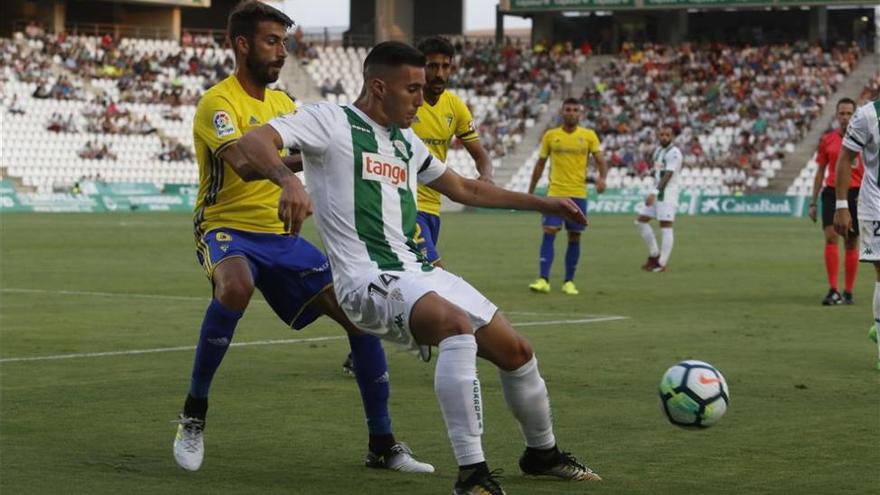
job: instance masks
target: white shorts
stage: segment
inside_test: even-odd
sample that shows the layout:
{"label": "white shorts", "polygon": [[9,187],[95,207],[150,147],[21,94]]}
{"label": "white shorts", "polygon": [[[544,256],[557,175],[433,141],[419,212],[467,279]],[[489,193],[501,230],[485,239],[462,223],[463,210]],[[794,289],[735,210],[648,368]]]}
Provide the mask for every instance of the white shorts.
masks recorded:
{"label": "white shorts", "polygon": [[676,203],[665,201],[656,201],[650,206],[642,204],[642,206],[639,215],[657,219],[660,221],[665,221],[672,222],[674,221],[678,205]]}
{"label": "white shorts", "polygon": [[880,233],[880,221],[864,220],[859,220],[859,228],[860,250],[859,260],[865,262],[876,262],[880,261]]}
{"label": "white shorts", "polygon": [[377,273],[363,280],[356,290],[348,291],[344,294],[337,294],[341,307],[353,324],[363,331],[396,343],[410,351],[419,351],[419,347],[413,336],[409,325],[412,308],[425,295],[432,291],[462,309],[469,317],[473,331],[490,323],[498,309],[495,305],[463,279],[440,268],[436,268],[428,272],[402,271],[392,271]]}

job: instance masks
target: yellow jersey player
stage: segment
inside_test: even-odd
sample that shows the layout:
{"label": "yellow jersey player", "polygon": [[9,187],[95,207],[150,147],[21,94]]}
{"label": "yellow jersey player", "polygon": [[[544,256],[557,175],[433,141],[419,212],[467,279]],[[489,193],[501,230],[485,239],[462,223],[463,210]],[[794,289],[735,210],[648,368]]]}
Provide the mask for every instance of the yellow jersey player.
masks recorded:
{"label": "yellow jersey player", "polygon": [[302,164],[292,157],[283,156],[283,167],[249,163],[239,150],[239,138],[276,117],[295,112],[295,106],[287,94],[266,87],[277,80],[286,55],[284,40],[292,22],[283,12],[255,0],[240,3],[230,14],[228,32],[236,60],[236,73],[205,92],[196,109],[193,134],[200,172],[200,184],[194,219],[198,258],[212,283],[213,297],[203,319],[188,392],[173,445],[174,457],[179,466],[191,472],[200,469],[204,456],[204,432],[210,384],[232,340],[235,329],[256,287],[283,322],[299,330],[325,313],[341,324],[348,332],[369,431],[369,449],[366,466],[414,472],[433,472],[433,466],[415,460],[405,445],[395,442],[387,405],[389,394],[385,356],[379,338],[361,333],[341,311],[332,290],[332,278],[327,258],[314,246],[297,235],[299,224],[282,214],[294,197],[305,190],[293,172]]}
{"label": "yellow jersey player", "polygon": [[[539,157],[534,167],[528,193],[533,193],[538,182],[543,173],[547,159],[551,159],[550,184],[547,195],[551,197],[571,197],[586,215],[587,209],[587,190],[586,186],[587,170],[590,155],[594,158],[599,172],[599,178],[596,185],[599,193],[605,191],[606,183],[607,167],[602,154],[600,142],[595,131],[578,126],[582,116],[582,106],[576,98],[568,98],[563,102],[562,111],[563,125],[547,131],[542,138]],[[549,276],[554,256],[554,238],[563,225],[563,218],[544,214],[542,221],[544,235],[540,251],[540,277],[528,287],[533,291],[547,294],[550,290]],[[565,276],[562,292],[568,295],[577,295],[578,291],[573,281],[580,254],[580,237],[585,225],[565,221],[565,226],[568,233],[568,244],[565,261]]]}
{"label": "yellow jersey player", "polygon": [[[457,137],[474,160],[481,181],[492,182],[492,165],[489,156],[481,145],[472,114],[460,98],[445,88],[451,73],[455,50],[447,39],[440,37],[432,37],[424,40],[417,47],[426,57],[425,75],[426,83],[423,88],[424,104],[419,108],[412,128],[427,146],[432,155],[445,163],[451,138]],[[418,204],[416,241],[419,249],[433,265],[442,266],[436,247],[439,241],[441,194],[428,186],[419,185],[417,194]]]}

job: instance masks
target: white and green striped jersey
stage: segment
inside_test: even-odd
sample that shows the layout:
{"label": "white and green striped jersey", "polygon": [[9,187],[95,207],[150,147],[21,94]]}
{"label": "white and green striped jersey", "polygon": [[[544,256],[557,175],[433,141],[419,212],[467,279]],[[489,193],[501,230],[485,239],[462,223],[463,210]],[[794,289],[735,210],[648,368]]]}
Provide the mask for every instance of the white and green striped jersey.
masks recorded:
{"label": "white and green striped jersey", "polygon": [[411,130],[379,125],[354,106],[340,106],[323,102],[299,107],[297,111],[272,120],[269,124],[282,136],[284,147],[301,149],[307,186],[315,207],[315,219],[332,267],[337,294],[355,290],[378,271],[430,271],[432,267],[415,246],[417,183],[430,183],[446,171],[445,164],[432,156],[424,144]]}
{"label": "white and green striped jersey", "polygon": [[864,105],[857,110],[850,121],[842,143],[847,149],[857,152],[861,152],[865,170],[859,194],[858,207],[858,214],[859,220],[874,221],[880,221],[880,180],[878,172],[880,165],[880,135],[878,129],[880,110],[880,99]]}
{"label": "white and green striped jersey", "polygon": [[683,159],[682,153],[677,146],[671,144],[665,147],[659,146],[654,152],[652,158],[652,162],[654,169],[655,183],[655,187],[659,187],[664,172],[671,172],[672,176],[668,182],[661,197],[656,198],[659,201],[677,203],[679,192],[680,175]]}

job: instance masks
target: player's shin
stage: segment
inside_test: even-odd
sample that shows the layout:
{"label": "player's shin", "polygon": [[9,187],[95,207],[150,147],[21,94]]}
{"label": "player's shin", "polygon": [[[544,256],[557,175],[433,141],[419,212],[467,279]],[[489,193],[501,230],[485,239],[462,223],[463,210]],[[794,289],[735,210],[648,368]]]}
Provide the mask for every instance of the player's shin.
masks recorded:
{"label": "player's shin", "polygon": [[476,364],[477,343],[472,334],[450,336],[440,342],[438,347],[439,351],[435,371],[435,380],[434,387],[447,428],[448,434],[459,466],[473,465],[485,461],[481,443],[483,412],[480,385],[477,375]]}
{"label": "player's shin", "polygon": [[374,452],[383,452],[389,449],[394,443],[391,427],[391,421],[388,409],[389,389],[389,383],[386,358],[379,338],[371,335],[356,335],[348,334],[355,374],[362,400],[370,437],[370,450]]}
{"label": "player's shin", "polygon": [[554,247],[555,233],[549,233],[545,232],[543,235],[540,251],[540,276],[545,279],[549,279],[550,272],[554,258]]}
{"label": "player's shin", "polygon": [[[880,329],[880,280],[875,283],[873,298],[873,312],[875,323]],[[878,353],[880,353],[880,338],[877,339],[878,345]]]}
{"label": "player's shin", "polygon": [[232,340],[235,328],[243,312],[230,310],[224,306],[216,299],[212,299],[204,318],[196,351],[189,395],[195,398],[207,398],[212,380]]}
{"label": "player's shin", "polygon": [[662,244],[661,244],[659,264],[665,267],[667,264],[672,252],[674,241],[673,227],[665,227],[661,229]]}
{"label": "player's shin", "polygon": [[505,400],[510,410],[518,421],[527,446],[536,449],[548,449],[554,447],[556,442],[552,427],[552,418],[547,387],[539,372],[537,359],[533,356],[531,360],[519,368],[511,371],[499,370],[500,379]]}
{"label": "player's shin", "polygon": [[635,224],[640,235],[644,241],[649,251],[649,256],[654,257],[658,256],[660,253],[654,233],[650,225],[644,222],[635,221]]}
{"label": "player's shin", "polygon": [[570,240],[567,247],[565,258],[565,281],[569,281],[573,280],[580,256],[580,240],[574,241]]}

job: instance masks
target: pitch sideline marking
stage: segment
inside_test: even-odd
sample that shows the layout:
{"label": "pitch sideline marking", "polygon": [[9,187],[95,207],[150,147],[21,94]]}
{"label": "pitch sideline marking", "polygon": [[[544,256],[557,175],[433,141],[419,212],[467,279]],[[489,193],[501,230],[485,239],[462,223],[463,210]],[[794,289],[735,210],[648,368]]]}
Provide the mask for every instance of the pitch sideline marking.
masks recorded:
{"label": "pitch sideline marking", "polygon": [[[100,352],[78,353],[43,356],[21,357],[4,358],[0,359],[0,363],[59,360],[68,359],[147,354],[195,350],[196,346],[179,346],[175,347]],[[276,339],[231,343],[229,347],[260,346],[317,342],[339,340],[347,337],[343,336],[331,336],[296,339]],[[629,318],[624,316],[601,316],[603,317],[586,318],[570,320],[554,320],[533,322],[513,323],[517,327],[559,324],[567,324],[588,323],[623,320]]]}

